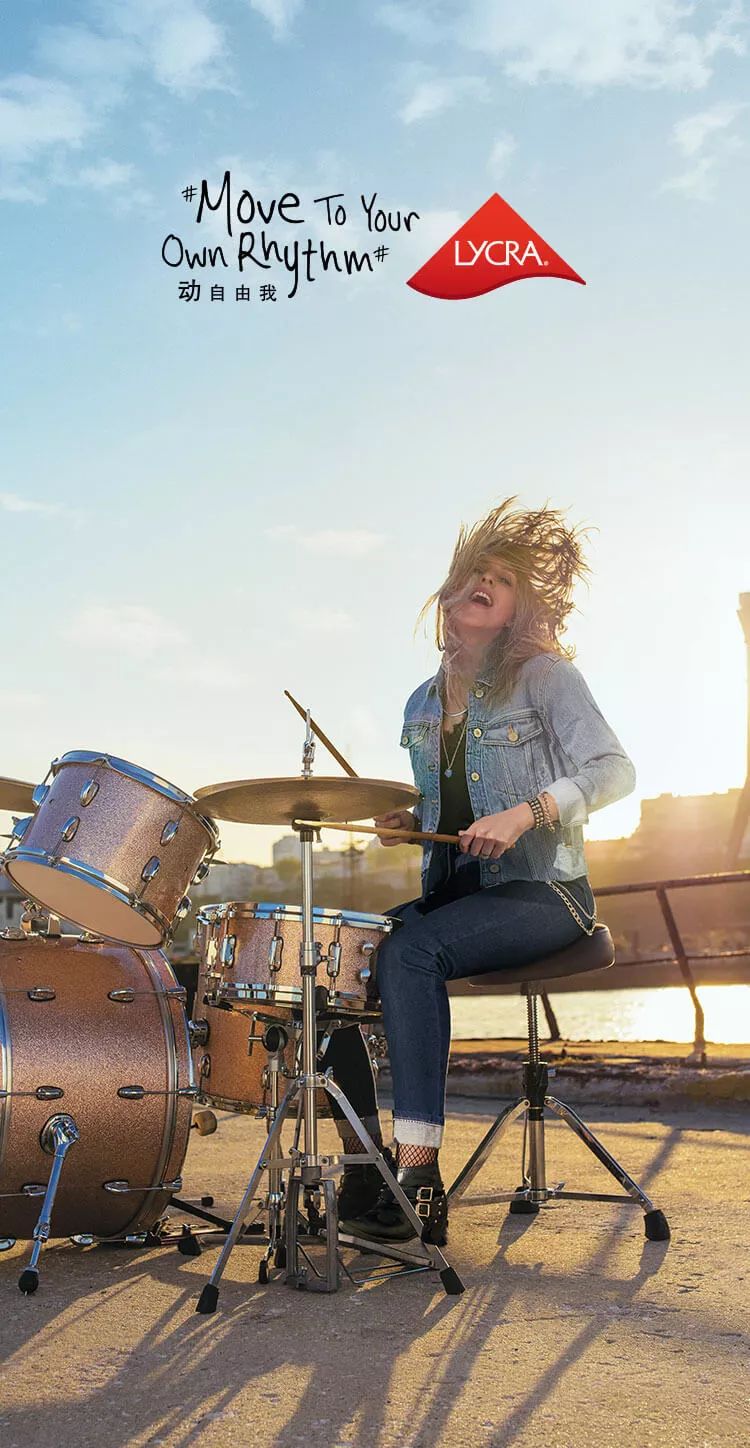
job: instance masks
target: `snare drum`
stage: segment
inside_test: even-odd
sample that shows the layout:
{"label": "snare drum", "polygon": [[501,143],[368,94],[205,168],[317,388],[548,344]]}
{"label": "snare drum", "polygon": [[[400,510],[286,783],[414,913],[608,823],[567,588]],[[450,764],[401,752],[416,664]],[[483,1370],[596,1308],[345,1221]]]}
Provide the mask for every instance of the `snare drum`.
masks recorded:
{"label": "snare drum", "polygon": [[[282,904],[228,902],[204,907],[198,915],[200,948],[207,993],[216,1000],[233,1003],[250,1002],[300,1010],[302,1003],[302,980],[300,966],[302,938],[302,907]],[[313,912],[314,937],[322,952],[316,981],[327,988],[329,1008],[335,1013],[356,1015],[367,1008],[368,983],[373,975],[375,951],[394,926],[392,918],[316,907]]]}
{"label": "snare drum", "polygon": [[79,1135],[65,1159],[52,1214],[52,1236],[87,1234],[105,1238],[144,1231],[158,1221],[181,1182],[179,1176],[186,1155],[195,1090],[183,996],[163,952],[143,950],[72,936],[46,936],[7,932],[0,936],[0,1237],[31,1238],[53,1162],[42,1144],[46,1124],[60,1112],[72,1118]]}
{"label": "snare drum", "polygon": [[35,791],[36,814],[16,824],[11,845],[0,858],[19,890],[60,916],[104,938],[151,948],[162,943],[191,907],[185,892],[191,882],[203,879],[220,841],[213,821],[201,815],[194,799],[158,776],[118,758],[85,750],[65,754],[51,765],[52,780]]}

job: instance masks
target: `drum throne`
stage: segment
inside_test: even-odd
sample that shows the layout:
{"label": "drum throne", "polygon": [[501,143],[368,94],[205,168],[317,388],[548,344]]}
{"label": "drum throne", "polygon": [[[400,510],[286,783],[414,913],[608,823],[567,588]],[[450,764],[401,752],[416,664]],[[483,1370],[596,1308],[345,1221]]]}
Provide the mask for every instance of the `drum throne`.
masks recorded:
{"label": "drum throne", "polygon": [[[552,980],[605,969],[614,965],[615,953],[611,935],[605,924],[597,924],[591,936],[583,936],[570,946],[521,967],[514,967],[473,978],[468,983],[481,992],[490,984],[518,984],[527,1004],[528,1030],[528,1058],[522,1063],[521,1095],[501,1111],[447,1192],[451,1207],[507,1202],[511,1214],[535,1215],[549,1199],[587,1200],[639,1206],[644,1213],[645,1236],[652,1241],[668,1241],[671,1232],[666,1218],[569,1105],[548,1093],[550,1070],[539,1054],[538,999]],[[545,1120],[550,1113],[566,1123],[624,1190],[624,1194],[565,1191],[562,1183],[548,1186],[545,1149]],[[523,1120],[522,1183],[512,1191],[464,1197],[465,1191],[484,1165],[505,1128],[522,1116]]]}

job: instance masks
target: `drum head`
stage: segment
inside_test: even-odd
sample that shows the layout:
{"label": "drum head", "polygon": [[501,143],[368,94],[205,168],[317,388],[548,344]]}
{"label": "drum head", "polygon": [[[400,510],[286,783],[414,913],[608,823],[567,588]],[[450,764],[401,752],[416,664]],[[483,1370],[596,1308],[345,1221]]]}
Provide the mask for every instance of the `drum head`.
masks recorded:
{"label": "drum head", "polygon": [[136,946],[155,947],[162,943],[165,934],[156,923],[119,898],[108,889],[55,867],[21,859],[6,862],[6,871],[24,893],[54,913],[86,930],[118,942]]}

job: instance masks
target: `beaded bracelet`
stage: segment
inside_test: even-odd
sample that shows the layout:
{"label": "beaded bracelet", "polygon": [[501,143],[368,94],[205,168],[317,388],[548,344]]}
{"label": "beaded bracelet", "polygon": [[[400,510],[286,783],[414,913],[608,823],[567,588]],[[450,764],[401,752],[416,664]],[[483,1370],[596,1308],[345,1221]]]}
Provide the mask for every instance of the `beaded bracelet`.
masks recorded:
{"label": "beaded bracelet", "polygon": [[554,831],[554,824],[551,818],[547,804],[543,794],[526,800],[532,810],[534,820],[533,829],[545,828]]}

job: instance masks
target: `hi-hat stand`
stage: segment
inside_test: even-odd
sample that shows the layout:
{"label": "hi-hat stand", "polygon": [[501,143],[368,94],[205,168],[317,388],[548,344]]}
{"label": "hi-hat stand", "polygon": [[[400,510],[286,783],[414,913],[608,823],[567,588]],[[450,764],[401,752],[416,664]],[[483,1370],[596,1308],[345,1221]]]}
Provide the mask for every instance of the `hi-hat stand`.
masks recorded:
{"label": "hi-hat stand", "polygon": [[[273,1119],[264,1147],[250,1178],[215,1267],[198,1300],[196,1311],[207,1316],[216,1310],[221,1278],[249,1215],[263,1174],[269,1173],[269,1200],[278,1205],[283,1174],[289,1176],[284,1194],[286,1240],[276,1248],[276,1263],[283,1263],[285,1284],[294,1288],[335,1293],[340,1285],[340,1245],[366,1251],[401,1264],[394,1273],[437,1270],[446,1294],[459,1295],[464,1285],[437,1245],[423,1239],[424,1224],[348,1100],[329,1075],[317,1072],[317,1022],[316,977],[321,951],[314,939],[313,898],[313,841],[321,826],[296,824],[300,840],[302,891],[302,944],[299,952],[302,981],[302,1070],[289,1087]],[[374,1164],[414,1228],[415,1239],[403,1245],[380,1243],[345,1235],[339,1240],[335,1177],[349,1164]],[[364,1149],[363,1153],[322,1155],[318,1147],[318,1115],[317,1092],[321,1089],[336,1102]],[[326,1248],[325,1273],[315,1271],[300,1241],[300,1198],[303,1206],[324,1231]],[[295,1102],[302,1130],[303,1150],[295,1144],[285,1156],[281,1144],[282,1129]],[[310,780],[315,746],[308,709],[302,759],[302,779]],[[269,1221],[269,1251],[273,1249],[273,1224]]]}

